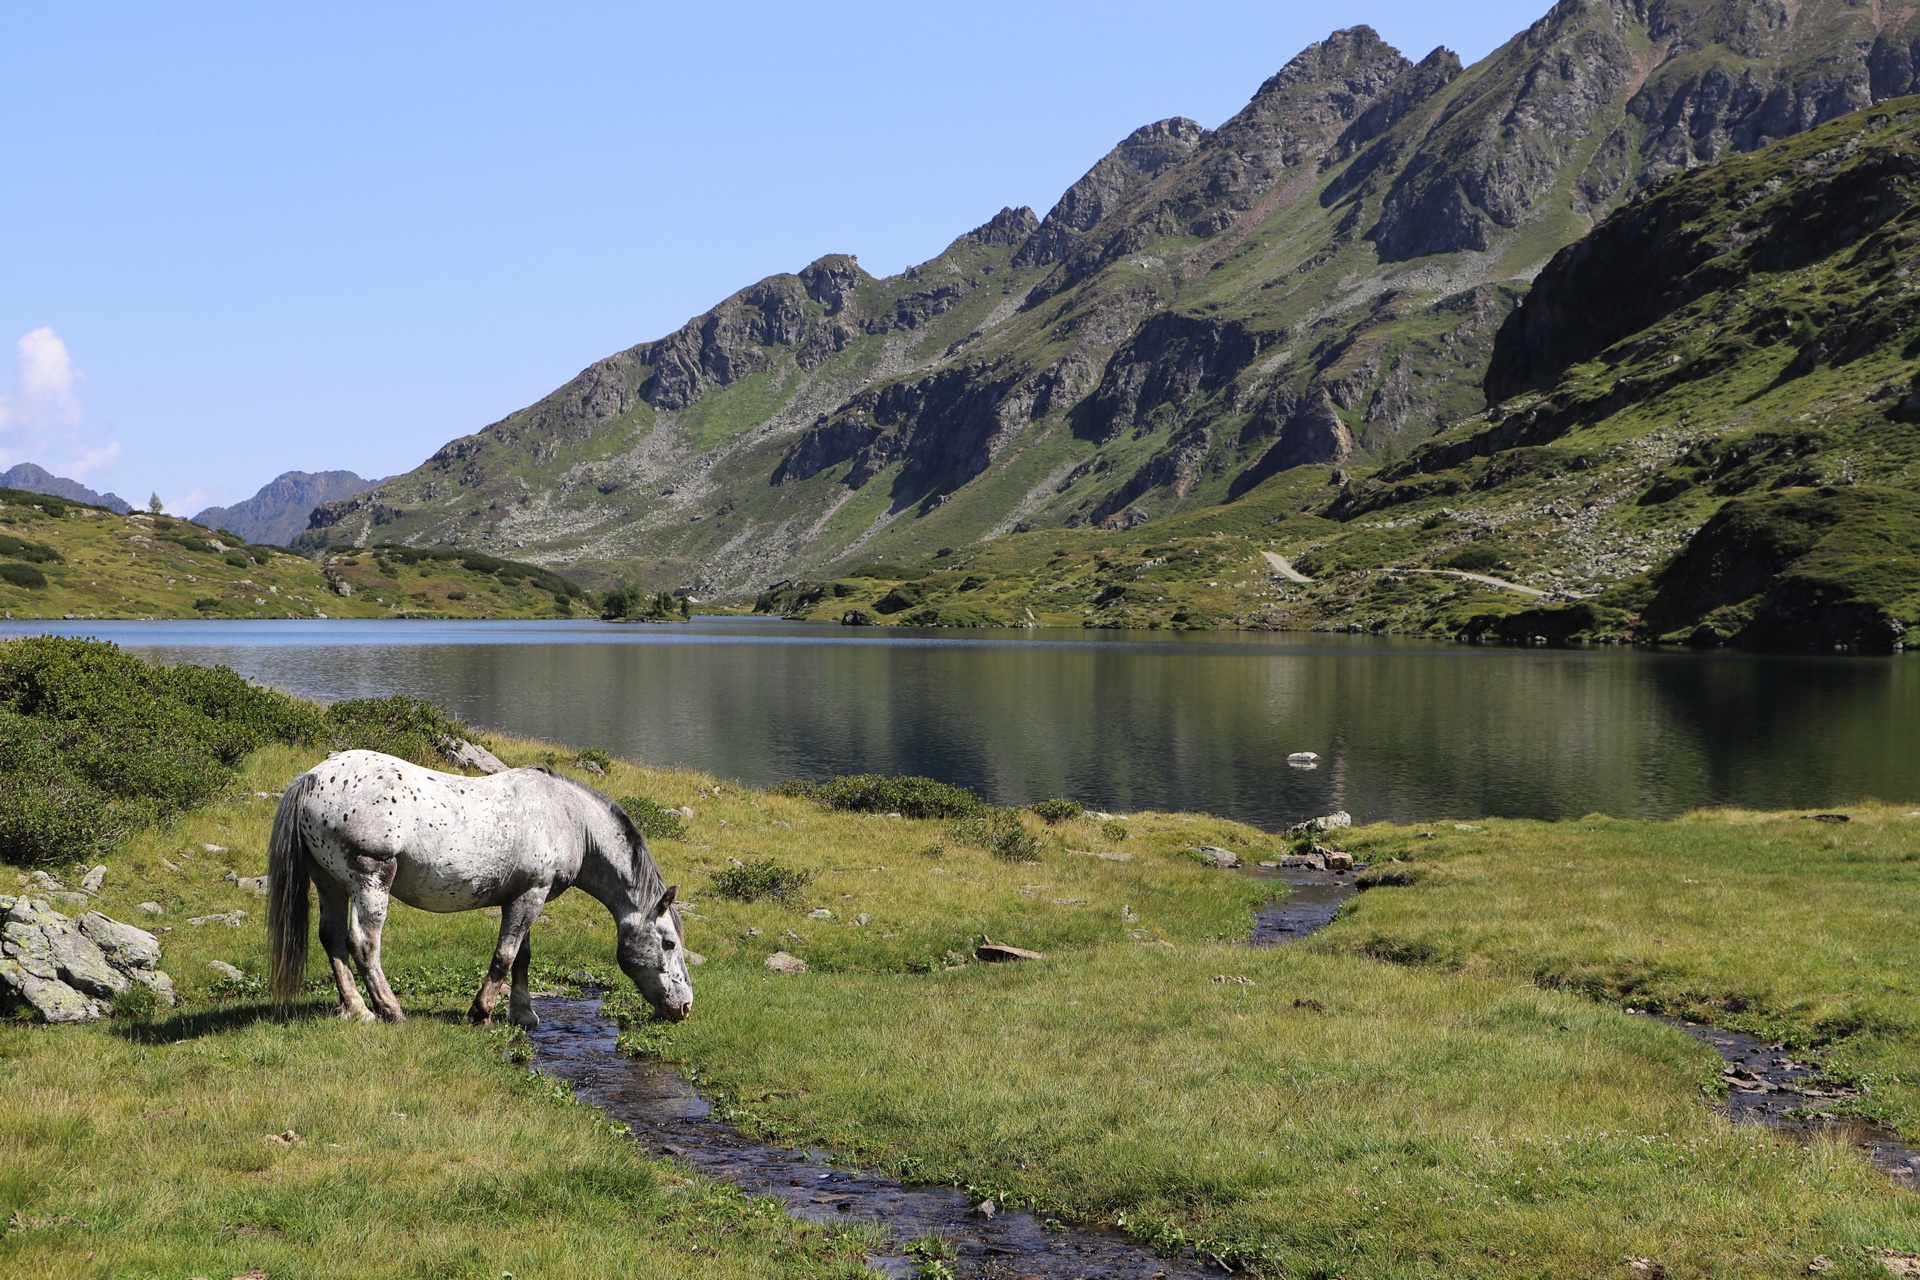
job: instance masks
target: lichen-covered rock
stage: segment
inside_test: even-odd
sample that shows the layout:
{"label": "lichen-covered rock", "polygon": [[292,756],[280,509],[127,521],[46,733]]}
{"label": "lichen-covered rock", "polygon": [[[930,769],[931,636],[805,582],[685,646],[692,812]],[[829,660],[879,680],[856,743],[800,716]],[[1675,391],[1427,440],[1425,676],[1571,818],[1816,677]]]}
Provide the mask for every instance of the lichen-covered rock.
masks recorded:
{"label": "lichen-covered rock", "polygon": [[0,1014],[28,1011],[51,1024],[92,1021],[108,1014],[111,998],[137,984],[152,988],[164,1004],[171,1005],[175,999],[170,978],[157,968],[161,949],[153,934],[122,924],[96,911],[72,920],[53,909],[44,899],[0,896]]}

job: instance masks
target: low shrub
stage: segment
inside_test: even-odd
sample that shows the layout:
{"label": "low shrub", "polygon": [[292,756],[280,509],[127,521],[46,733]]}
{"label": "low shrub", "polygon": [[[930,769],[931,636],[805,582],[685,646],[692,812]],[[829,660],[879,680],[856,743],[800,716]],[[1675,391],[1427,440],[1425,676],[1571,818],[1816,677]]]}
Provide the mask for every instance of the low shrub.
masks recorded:
{"label": "low shrub", "polygon": [[618,802],[644,836],[650,839],[664,838],[686,840],[689,834],[682,816],[677,810],[666,808],[643,796],[630,795],[621,798]]}
{"label": "low shrub", "polygon": [[1504,567],[1503,557],[1495,547],[1476,543],[1463,548],[1441,562],[1444,567],[1470,572],[1484,572]]}
{"label": "low shrub", "polygon": [[578,751],[575,758],[581,765],[591,765],[595,766],[604,773],[612,768],[614,761],[610,753],[602,749],[596,748],[585,748]]}
{"label": "low shrub", "polygon": [[33,565],[16,562],[0,562],[0,580],[20,588],[32,590],[44,589],[48,584],[45,574]]}
{"label": "low shrub", "polygon": [[1055,798],[1029,806],[1030,811],[1051,826],[1079,818],[1085,810],[1079,802],[1064,798]]}
{"label": "low shrub", "polygon": [[781,866],[769,858],[760,858],[724,868],[713,874],[711,881],[712,891],[720,896],[744,902],[752,902],[764,898],[785,902],[796,896],[813,880],[815,872],[809,870]]}
{"label": "low shrub", "polygon": [[0,533],[0,555],[33,563],[47,563],[61,561],[63,557],[57,549],[10,535]]}
{"label": "low shrub", "polygon": [[0,861],[29,864],[98,857],[134,827],[202,802],[230,783],[234,767],[248,751],[271,742],[315,742],[326,724],[320,710],[278,692],[256,688],[227,668],[153,666],[102,642],[53,636],[0,643]]}
{"label": "low shrub", "polygon": [[431,703],[404,695],[351,700],[332,704],[325,712],[327,741],[335,750],[366,749],[397,756],[427,767],[438,767],[455,741],[472,737],[473,730]]}
{"label": "low shrub", "polygon": [[776,794],[812,800],[825,808],[843,811],[877,813],[898,813],[909,819],[935,819],[965,817],[987,812],[990,807],[969,789],[918,776],[854,775],[837,777],[818,783],[787,781],[774,787]]}
{"label": "low shrub", "polygon": [[1103,837],[1110,841],[1125,841],[1131,833],[1128,826],[1123,820],[1108,820],[1102,824],[1101,830]]}
{"label": "low shrub", "polygon": [[963,819],[950,830],[954,838],[986,849],[1005,860],[1013,862],[1035,862],[1039,860],[1041,844],[1038,838],[1027,830],[1015,810],[997,809]]}

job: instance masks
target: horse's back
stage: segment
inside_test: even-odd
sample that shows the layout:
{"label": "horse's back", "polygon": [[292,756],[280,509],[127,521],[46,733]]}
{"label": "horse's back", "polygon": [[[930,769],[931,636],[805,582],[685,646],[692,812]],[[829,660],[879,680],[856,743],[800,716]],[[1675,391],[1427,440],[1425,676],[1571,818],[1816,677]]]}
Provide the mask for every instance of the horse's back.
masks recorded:
{"label": "horse's back", "polygon": [[335,754],[315,767],[300,818],[309,847],[322,865],[339,877],[379,872],[379,864],[391,863],[389,892],[402,901],[426,910],[457,911],[497,904],[518,891],[515,886],[554,869],[527,838],[531,790],[538,790],[545,777],[521,770],[478,779],[442,773],[373,751],[351,751]]}

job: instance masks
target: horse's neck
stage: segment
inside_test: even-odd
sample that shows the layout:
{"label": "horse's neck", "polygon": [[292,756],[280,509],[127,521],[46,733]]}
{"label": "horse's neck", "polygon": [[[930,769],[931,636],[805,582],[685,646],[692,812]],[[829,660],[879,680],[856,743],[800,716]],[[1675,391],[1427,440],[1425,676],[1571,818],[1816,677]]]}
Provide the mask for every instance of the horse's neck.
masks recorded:
{"label": "horse's neck", "polygon": [[624,832],[610,814],[598,811],[597,806],[589,806],[583,825],[589,836],[575,886],[601,902],[618,921],[647,905],[639,900],[646,894],[645,874],[639,858],[630,849]]}

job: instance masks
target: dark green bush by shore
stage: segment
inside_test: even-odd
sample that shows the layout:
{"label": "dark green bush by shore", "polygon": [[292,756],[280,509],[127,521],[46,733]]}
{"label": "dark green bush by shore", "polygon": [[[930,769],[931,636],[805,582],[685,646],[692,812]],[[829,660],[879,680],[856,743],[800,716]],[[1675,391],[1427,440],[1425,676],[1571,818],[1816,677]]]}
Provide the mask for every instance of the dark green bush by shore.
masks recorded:
{"label": "dark green bush by shore", "polygon": [[202,803],[231,783],[237,766],[250,751],[275,743],[374,748],[429,765],[443,765],[442,748],[470,731],[432,705],[407,697],[339,702],[328,709],[254,685],[226,667],[154,666],[106,642],[46,636],[0,642],[0,862],[27,865],[98,858],[133,829]]}
{"label": "dark green bush by shore", "polygon": [[828,809],[885,814],[894,812],[911,819],[959,818],[985,813],[991,808],[969,789],[918,776],[850,775],[815,783],[788,780],[775,786],[776,793],[795,798],[809,799]]}

